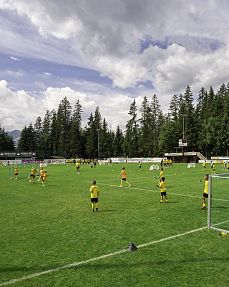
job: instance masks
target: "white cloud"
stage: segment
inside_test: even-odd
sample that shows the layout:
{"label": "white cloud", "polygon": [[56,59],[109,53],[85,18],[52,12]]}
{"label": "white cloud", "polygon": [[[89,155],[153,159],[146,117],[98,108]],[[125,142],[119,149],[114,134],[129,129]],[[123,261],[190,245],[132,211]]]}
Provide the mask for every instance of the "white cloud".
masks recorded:
{"label": "white cloud", "polygon": [[10,56],[11,59],[15,61],[20,61],[22,59],[12,56]]}
{"label": "white cloud", "polygon": [[26,125],[28,125],[35,120],[35,118],[39,116],[43,111],[39,105],[37,100],[22,90],[15,92],[8,88],[6,81],[2,80],[0,83],[0,100],[1,104],[0,109],[0,121],[2,125],[6,130],[10,130],[23,127]]}
{"label": "white cloud", "polygon": [[114,92],[110,98],[103,94],[86,93],[75,91],[68,87],[62,88],[54,88],[50,87],[38,98],[31,95],[22,90],[14,92],[8,86],[6,81],[0,81],[0,100],[1,104],[0,111],[0,122],[6,130],[21,129],[26,125],[28,126],[30,123],[34,124],[38,116],[44,117],[46,110],[52,111],[53,109],[58,110],[58,106],[61,100],[66,96],[73,108],[78,99],[82,107],[83,112],[82,115],[82,124],[84,127],[87,123],[90,113],[94,113],[97,106],[99,106],[101,115],[107,121],[110,128],[115,130],[118,125],[124,130],[126,122],[128,119],[128,112],[130,105],[133,100],[130,96]]}
{"label": "white cloud", "polygon": [[[0,19],[0,32],[4,40],[0,44],[1,53],[12,53],[11,59],[15,60],[22,55],[27,57],[45,59],[59,63],[68,63],[72,65],[81,65],[97,71],[112,80],[113,87],[129,88],[140,87],[145,80],[151,82],[155,89],[146,92],[143,87],[140,98],[147,94],[157,94],[163,106],[167,106],[170,98],[175,93],[182,93],[186,86],[190,85],[193,92],[198,92],[202,86],[207,88],[211,85],[216,88],[221,84],[229,80],[229,19],[228,14],[229,2],[225,0],[211,0],[170,0],[76,0],[48,0],[37,0],[33,1],[21,0],[0,0],[0,9],[6,13],[4,21]],[[88,82],[82,80],[82,88],[79,93],[69,88],[48,88],[40,100],[41,110],[56,108],[61,99],[65,94],[72,102],[78,97],[86,114],[98,105],[102,114],[112,126],[116,123],[126,122],[129,106],[134,97],[111,88],[101,92],[101,87],[91,87],[91,93],[87,87]],[[22,98],[22,94],[10,90],[6,86],[7,93],[13,97]],[[24,92],[25,101],[31,100],[31,105],[38,100]],[[148,46],[143,50],[139,44],[148,38]],[[43,82],[33,84],[44,90]],[[44,70],[43,76],[47,78],[53,76]],[[136,88],[136,96],[140,91]],[[120,112],[119,106],[124,107]]]}

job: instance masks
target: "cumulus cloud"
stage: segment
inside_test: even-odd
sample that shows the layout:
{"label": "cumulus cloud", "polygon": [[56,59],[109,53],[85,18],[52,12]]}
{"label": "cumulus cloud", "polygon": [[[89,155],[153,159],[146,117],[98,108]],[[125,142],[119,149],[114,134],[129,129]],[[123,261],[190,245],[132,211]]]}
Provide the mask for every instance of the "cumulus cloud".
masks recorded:
{"label": "cumulus cloud", "polygon": [[126,122],[128,119],[128,110],[133,99],[127,95],[118,93],[113,93],[109,99],[106,95],[100,94],[78,92],[68,87],[60,88],[55,88],[49,87],[40,97],[36,97],[22,90],[18,91],[12,91],[8,86],[6,81],[2,80],[0,83],[0,100],[1,104],[0,109],[0,122],[6,130],[21,129],[26,125],[28,126],[30,123],[34,124],[38,116],[44,117],[46,111],[58,110],[58,106],[61,100],[66,96],[73,108],[78,99],[82,107],[83,112],[82,115],[82,125],[86,126],[90,113],[94,113],[97,106],[99,106],[101,115],[108,123],[110,129],[115,130],[118,125],[124,130]]}
{"label": "cumulus cloud", "polygon": [[[33,84],[42,90],[42,97],[40,103],[42,110],[55,106],[63,95],[67,95],[72,100],[78,97],[86,111],[98,105],[105,117],[113,123],[120,122],[116,115],[119,106],[126,115],[133,95],[125,93],[125,89],[132,88],[144,87],[144,83],[151,83],[154,88],[142,91],[140,98],[147,94],[157,94],[163,106],[168,105],[168,98],[174,94],[183,92],[186,86],[190,85],[194,93],[199,91],[202,86],[207,88],[211,85],[216,88],[221,84],[228,81],[229,75],[228,59],[229,55],[229,19],[227,13],[229,6],[228,0],[190,0],[159,0],[69,0],[37,0],[33,1],[21,0],[0,0],[0,7],[0,32],[4,40],[0,44],[1,52],[10,53],[12,60],[27,56],[33,58],[45,59],[58,63],[67,63],[75,66],[80,65],[99,72],[103,76],[107,77],[112,80],[112,85],[106,93],[98,87],[84,93],[83,86],[79,93],[73,87],[65,88],[47,88],[41,80]],[[32,99],[31,103],[37,100],[24,91],[25,100]],[[53,76],[45,69],[42,76],[47,79]],[[15,97],[21,93],[11,91],[6,85],[5,89]],[[82,81],[82,85],[87,85],[87,81]],[[117,87],[122,91],[117,93]],[[140,95],[138,90],[135,96]]]}
{"label": "cumulus cloud", "polygon": [[30,96],[29,94],[22,90],[17,91],[15,92],[11,90],[8,86],[6,81],[2,80],[0,83],[0,100],[1,104],[0,109],[0,122],[5,129],[9,130],[17,128],[21,128],[33,121],[39,114],[43,112],[43,111],[38,102],[35,98]]}
{"label": "cumulus cloud", "polygon": [[[164,49],[155,50],[147,47],[149,63],[139,52],[139,41],[147,37],[153,40],[163,40],[169,36],[170,41],[176,44],[173,49],[180,55],[180,46],[184,47],[198,67],[198,54],[206,51],[205,43],[212,44],[212,49],[218,49],[221,44],[227,46],[229,33],[226,28],[229,22],[226,12],[229,5],[225,0],[220,1],[220,7],[217,0],[190,1],[180,0],[167,1],[137,0],[101,0],[97,1],[87,0],[69,0],[65,2],[58,0],[52,1],[39,0],[31,2],[24,0],[11,0],[3,2],[0,8],[16,11],[22,17],[27,17],[44,39],[52,37],[67,42],[71,47],[72,56],[80,55],[81,62],[113,80],[114,86],[118,86],[123,88],[136,86],[138,81],[153,80],[160,77],[163,66],[157,67],[157,59],[170,62],[170,52],[165,53]],[[187,77],[193,79],[194,71],[189,68],[186,72]],[[72,63],[76,65],[76,61],[72,58]],[[216,58],[213,54],[212,61]],[[173,87],[173,82],[169,83]]]}

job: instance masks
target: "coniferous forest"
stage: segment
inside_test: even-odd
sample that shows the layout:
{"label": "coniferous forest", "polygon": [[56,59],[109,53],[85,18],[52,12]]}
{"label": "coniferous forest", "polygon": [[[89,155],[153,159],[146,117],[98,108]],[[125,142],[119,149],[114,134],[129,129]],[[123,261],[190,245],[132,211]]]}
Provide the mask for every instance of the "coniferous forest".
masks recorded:
{"label": "coniferous forest", "polygon": [[59,103],[58,110],[47,111],[43,119],[38,117],[35,123],[23,128],[17,147],[15,147],[12,138],[8,136],[3,127],[0,126],[0,151],[11,151],[36,152],[38,158],[48,158],[54,156],[59,156],[67,158],[102,158],[126,156],[131,157],[149,157],[162,156],[166,152],[174,152],[178,144],[178,140],[184,137],[188,140],[188,146],[190,151],[199,151],[207,157],[214,155],[228,155],[229,151],[229,83],[221,85],[219,91],[215,92],[212,87],[208,91],[203,88],[199,91],[197,102],[195,105],[191,88],[188,86],[183,94],[173,96],[170,103],[169,113],[163,114],[159,101],[155,94],[150,100],[146,96],[138,108],[134,99],[131,104],[128,115],[130,117],[123,132],[118,125],[115,131],[109,129],[106,119],[101,117],[99,106],[90,114],[86,126],[82,128],[82,118],[83,108],[78,99],[73,107],[66,97]]}

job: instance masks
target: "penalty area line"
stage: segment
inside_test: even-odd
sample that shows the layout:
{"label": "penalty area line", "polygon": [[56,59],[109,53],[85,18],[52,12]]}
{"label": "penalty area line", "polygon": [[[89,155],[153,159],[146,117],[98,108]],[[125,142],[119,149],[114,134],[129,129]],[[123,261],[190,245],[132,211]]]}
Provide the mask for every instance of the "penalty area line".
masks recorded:
{"label": "penalty area line", "polygon": [[[171,191],[169,192],[171,195],[175,195],[179,196],[191,198],[202,199],[202,196],[198,196],[185,194],[177,193]],[[152,189],[148,189],[133,187],[130,188],[134,190],[145,191],[149,191],[154,193],[158,193],[159,195],[159,188],[158,190]],[[229,202],[229,200],[228,199],[212,198],[212,200],[217,201],[222,201]],[[114,187],[121,188],[117,185],[112,185],[103,183],[99,184],[102,185],[112,187]],[[127,186],[123,188],[128,188],[128,186]]]}
{"label": "penalty area line", "polygon": [[[128,252],[128,249],[124,249],[111,253],[102,255],[97,257],[91,258],[87,260],[76,262],[58,267],[57,268],[49,269],[44,271],[31,274],[25,276],[0,283],[0,286],[6,286],[38,277],[43,276],[41,275],[49,274],[60,271],[65,269],[69,269],[74,267],[78,267],[82,265],[107,258],[121,254]],[[177,238],[193,233],[194,233],[207,229],[207,226],[205,226],[200,228],[188,231],[178,234],[167,237],[161,239],[138,245],[137,244],[138,249],[141,248],[159,243]]]}

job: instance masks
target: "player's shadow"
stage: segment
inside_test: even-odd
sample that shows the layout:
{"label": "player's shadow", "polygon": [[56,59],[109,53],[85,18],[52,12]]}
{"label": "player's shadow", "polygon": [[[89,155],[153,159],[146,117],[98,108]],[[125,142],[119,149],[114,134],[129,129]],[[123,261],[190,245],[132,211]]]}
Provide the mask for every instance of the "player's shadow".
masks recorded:
{"label": "player's shadow", "polygon": [[106,209],[104,210],[99,210],[99,213],[110,212],[116,212],[118,210]]}
{"label": "player's shadow", "polygon": [[[166,203],[165,204],[175,204],[178,203],[177,201],[169,201]],[[164,204],[164,203],[163,203]]]}
{"label": "player's shadow", "polygon": [[212,209],[228,209],[229,207],[229,206],[216,206],[212,207]]}

